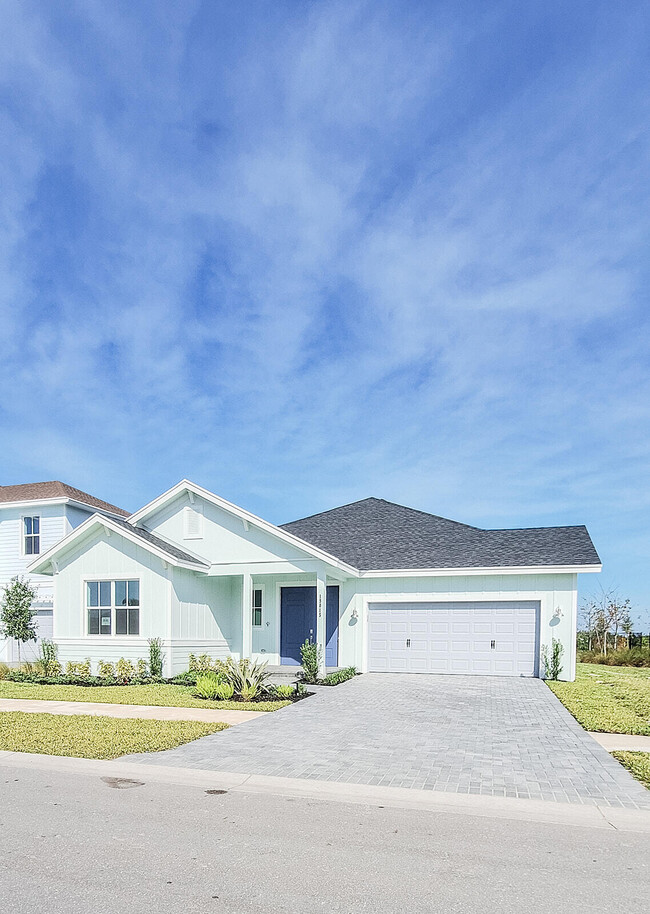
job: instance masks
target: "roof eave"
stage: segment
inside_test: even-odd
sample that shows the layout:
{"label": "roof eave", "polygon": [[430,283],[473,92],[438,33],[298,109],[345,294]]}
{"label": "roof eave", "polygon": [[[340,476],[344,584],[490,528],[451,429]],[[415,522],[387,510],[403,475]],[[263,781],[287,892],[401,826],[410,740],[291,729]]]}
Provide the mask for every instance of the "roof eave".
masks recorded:
{"label": "roof eave", "polygon": [[9,508],[14,508],[33,507],[44,504],[67,504],[78,505],[95,513],[100,512],[126,520],[128,515],[105,508],[101,508],[78,499],[67,496],[57,496],[17,500],[10,502],[0,502],[0,509]]}
{"label": "roof eave", "polygon": [[517,574],[559,574],[597,573],[602,571],[602,564],[540,565],[516,566],[472,566],[460,567],[363,570],[359,571],[359,578],[437,576]]}

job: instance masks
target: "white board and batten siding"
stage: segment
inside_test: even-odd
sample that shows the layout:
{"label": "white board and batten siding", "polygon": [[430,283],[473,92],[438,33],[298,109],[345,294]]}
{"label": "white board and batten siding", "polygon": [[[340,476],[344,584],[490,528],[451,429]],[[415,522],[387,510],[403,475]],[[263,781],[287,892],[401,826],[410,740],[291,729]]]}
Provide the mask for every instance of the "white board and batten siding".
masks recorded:
{"label": "white board and batten siding", "polygon": [[486,601],[477,603],[370,603],[368,627],[368,672],[440,673],[472,675],[535,676],[538,668],[538,653],[537,649],[539,602],[493,602]]}
{"label": "white board and batten siding", "polygon": [[[371,639],[375,633],[371,626],[373,608],[395,605],[407,607],[411,604],[453,604],[455,612],[467,610],[476,604],[533,604],[536,608],[535,672],[522,675],[539,675],[539,655],[542,645],[550,645],[553,636],[564,644],[564,668],[561,678],[573,679],[575,675],[575,630],[577,610],[577,575],[570,573],[517,573],[513,574],[487,574],[447,576],[428,576],[364,578],[344,582],[341,587],[339,642],[339,665],[344,666],[352,665],[367,673],[377,661],[377,651],[371,649]],[[529,609],[518,615],[517,621],[503,623],[515,625],[518,645],[517,651],[530,657],[530,643],[525,647],[526,638],[533,637]],[[456,620],[459,626],[478,624],[475,617],[463,621],[458,617],[450,617],[450,624]],[[453,664],[448,658],[447,665],[463,665],[460,655],[464,649],[460,646]],[[496,657],[489,662],[492,668],[497,662]],[[499,643],[499,639],[492,635],[489,640]],[[471,630],[455,634],[471,635]],[[501,624],[491,619],[489,625]],[[528,658],[521,665],[531,664]]]}

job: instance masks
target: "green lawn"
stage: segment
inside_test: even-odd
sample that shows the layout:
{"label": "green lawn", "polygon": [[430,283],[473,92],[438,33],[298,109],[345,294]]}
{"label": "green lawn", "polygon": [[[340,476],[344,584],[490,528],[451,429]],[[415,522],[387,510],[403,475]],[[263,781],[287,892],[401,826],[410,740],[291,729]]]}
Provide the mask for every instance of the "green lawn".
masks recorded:
{"label": "green lawn", "polygon": [[192,697],[192,687],[162,683],[127,686],[104,686],[90,687],[67,685],[47,685],[1,680],[0,685],[0,698],[76,701],[175,707],[207,708],[229,710],[275,711],[289,704],[289,701],[271,701],[246,703],[234,701],[208,701]]}
{"label": "green lawn", "polygon": [[650,669],[623,667],[610,667],[594,664],[578,663],[577,668],[577,678],[575,682],[546,682],[552,690],[583,727],[592,731],[650,735]]}
{"label": "green lawn", "polygon": [[142,752],[154,752],[175,747],[201,737],[228,728],[224,723],[204,723],[184,721],[164,721],[129,719],[120,719],[82,715],[66,716],[40,713],[0,712],[0,750],[99,759],[112,759],[123,755]]}
{"label": "green lawn", "polygon": [[631,751],[618,751],[613,753],[614,757],[619,761],[643,784],[650,789],[650,753]]}

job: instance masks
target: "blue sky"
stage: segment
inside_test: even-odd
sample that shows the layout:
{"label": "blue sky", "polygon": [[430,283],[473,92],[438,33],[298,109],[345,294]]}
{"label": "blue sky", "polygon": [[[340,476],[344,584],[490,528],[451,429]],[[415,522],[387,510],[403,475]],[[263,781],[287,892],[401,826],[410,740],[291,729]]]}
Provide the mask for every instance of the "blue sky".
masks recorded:
{"label": "blue sky", "polygon": [[3,484],[58,478],[133,510],[185,476],[278,523],[373,494],[484,527],[587,523],[604,562],[603,585],[619,587],[650,623],[650,319],[648,311],[650,192],[647,83],[650,12],[644,2],[346,2],[42,2],[5,0],[0,35],[0,467]]}

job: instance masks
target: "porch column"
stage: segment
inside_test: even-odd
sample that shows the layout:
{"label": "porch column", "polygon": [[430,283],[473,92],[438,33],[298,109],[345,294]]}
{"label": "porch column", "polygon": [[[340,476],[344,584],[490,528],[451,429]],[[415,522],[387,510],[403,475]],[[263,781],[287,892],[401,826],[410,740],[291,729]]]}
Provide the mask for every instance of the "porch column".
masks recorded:
{"label": "porch column", "polygon": [[252,576],[248,573],[243,573],[242,578],[242,658],[252,658]]}
{"label": "porch column", "polygon": [[317,620],[316,641],[320,651],[321,658],[318,675],[322,678],[326,673],[326,666],[325,662],[326,652],[326,597],[327,593],[326,588],[326,573],[324,569],[319,569],[316,574],[316,588]]}

